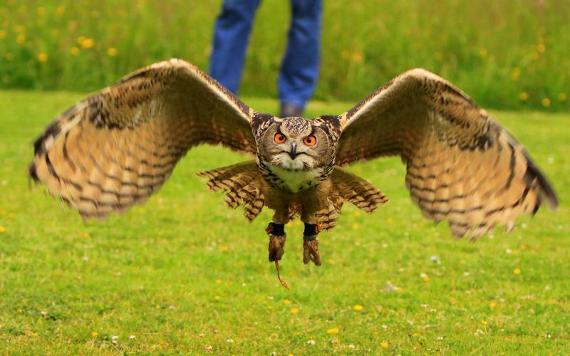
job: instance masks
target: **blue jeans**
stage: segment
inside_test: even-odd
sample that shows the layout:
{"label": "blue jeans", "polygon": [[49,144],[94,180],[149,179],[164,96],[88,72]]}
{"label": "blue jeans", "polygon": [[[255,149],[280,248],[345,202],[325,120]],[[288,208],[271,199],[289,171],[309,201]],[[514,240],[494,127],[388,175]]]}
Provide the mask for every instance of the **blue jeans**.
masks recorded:
{"label": "blue jeans", "polygon": [[[282,104],[289,104],[303,108],[313,93],[316,85],[319,70],[320,50],[321,12],[322,7],[321,0],[291,0],[292,18],[288,36],[287,48],[283,58],[278,79],[278,86],[279,98]],[[210,75],[221,83],[234,93],[238,91],[248,41],[256,11],[261,0],[224,0],[222,10],[216,21],[212,54],[210,60]]]}

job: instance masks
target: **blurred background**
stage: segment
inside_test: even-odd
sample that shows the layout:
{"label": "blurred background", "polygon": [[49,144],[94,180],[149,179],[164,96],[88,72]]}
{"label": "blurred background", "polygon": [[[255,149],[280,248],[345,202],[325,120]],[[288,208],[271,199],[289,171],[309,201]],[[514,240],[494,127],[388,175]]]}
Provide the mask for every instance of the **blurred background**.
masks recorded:
{"label": "blurred background", "polygon": [[[564,111],[570,110],[570,27],[570,0],[514,0],[478,1],[442,0],[436,3],[428,0],[402,1],[383,0],[353,1],[327,0],[324,4],[321,74],[314,100],[358,101],[391,78],[411,67],[423,67],[448,79],[464,90],[482,106],[497,109],[529,109]],[[84,1],[62,0],[58,1],[4,0],[0,4],[0,88],[78,91],[93,91],[110,84],[134,69],[171,57],[183,58],[207,71],[214,23],[222,1],[88,0]],[[264,0],[257,14],[246,60],[240,95],[276,97],[276,79],[285,44],[290,15],[288,1]]]}

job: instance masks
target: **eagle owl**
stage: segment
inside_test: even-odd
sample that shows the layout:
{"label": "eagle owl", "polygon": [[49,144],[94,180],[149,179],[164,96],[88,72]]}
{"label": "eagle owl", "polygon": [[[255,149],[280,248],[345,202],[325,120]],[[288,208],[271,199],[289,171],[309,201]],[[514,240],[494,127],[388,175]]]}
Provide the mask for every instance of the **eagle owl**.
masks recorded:
{"label": "eagle owl", "polygon": [[322,116],[309,120],[299,117],[282,118],[255,112],[218,83],[192,65],[181,60],[174,59],[146,67],[127,76],[117,83],[80,102],[58,117],[34,143],[35,155],[28,172],[32,180],[44,183],[51,194],[60,198],[84,217],[103,217],[143,201],[160,188],[178,162],[191,147],[202,143],[217,144],[252,155],[255,159],[198,174],[207,178],[210,189],[224,191],[226,204],[232,208],[243,206],[247,219],[253,220],[265,205],[275,212],[266,230],[269,235],[269,260],[278,262],[282,257],[285,243],[285,223],[297,216],[304,222],[303,257],[305,263],[321,264],[317,236],[319,232],[333,227],[344,202],[349,202],[369,213],[388,200],[370,183],[339,167],[355,162],[390,155],[399,155],[406,167],[405,182],[413,200],[427,218],[437,221],[446,220],[455,236],[476,238],[501,223],[511,229],[516,217],[525,213],[535,214],[543,201],[553,208],[557,206],[557,195],[523,147],[504,129],[462,92],[447,81],[425,70],[415,69],[405,72],[374,92],[350,110],[340,115]]}

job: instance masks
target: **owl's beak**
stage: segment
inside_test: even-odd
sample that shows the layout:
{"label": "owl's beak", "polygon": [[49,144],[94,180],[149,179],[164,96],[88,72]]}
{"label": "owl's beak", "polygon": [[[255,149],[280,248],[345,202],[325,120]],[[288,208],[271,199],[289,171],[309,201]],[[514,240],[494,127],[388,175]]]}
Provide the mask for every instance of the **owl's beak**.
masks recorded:
{"label": "owl's beak", "polygon": [[287,152],[288,154],[291,158],[293,160],[300,154],[296,152],[297,145],[294,143],[292,143],[291,146],[291,151]]}

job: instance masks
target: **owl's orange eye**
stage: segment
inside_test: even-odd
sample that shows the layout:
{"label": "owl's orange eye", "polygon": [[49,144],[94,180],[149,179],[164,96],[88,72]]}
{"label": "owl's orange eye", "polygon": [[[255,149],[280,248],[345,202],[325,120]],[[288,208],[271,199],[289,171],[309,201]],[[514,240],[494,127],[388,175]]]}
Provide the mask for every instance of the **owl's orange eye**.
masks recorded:
{"label": "owl's orange eye", "polygon": [[304,138],[303,143],[308,146],[314,146],[317,142],[317,140],[315,136],[311,135]]}
{"label": "owl's orange eye", "polygon": [[274,135],[274,140],[277,144],[281,144],[285,143],[287,139],[286,136],[279,132]]}

